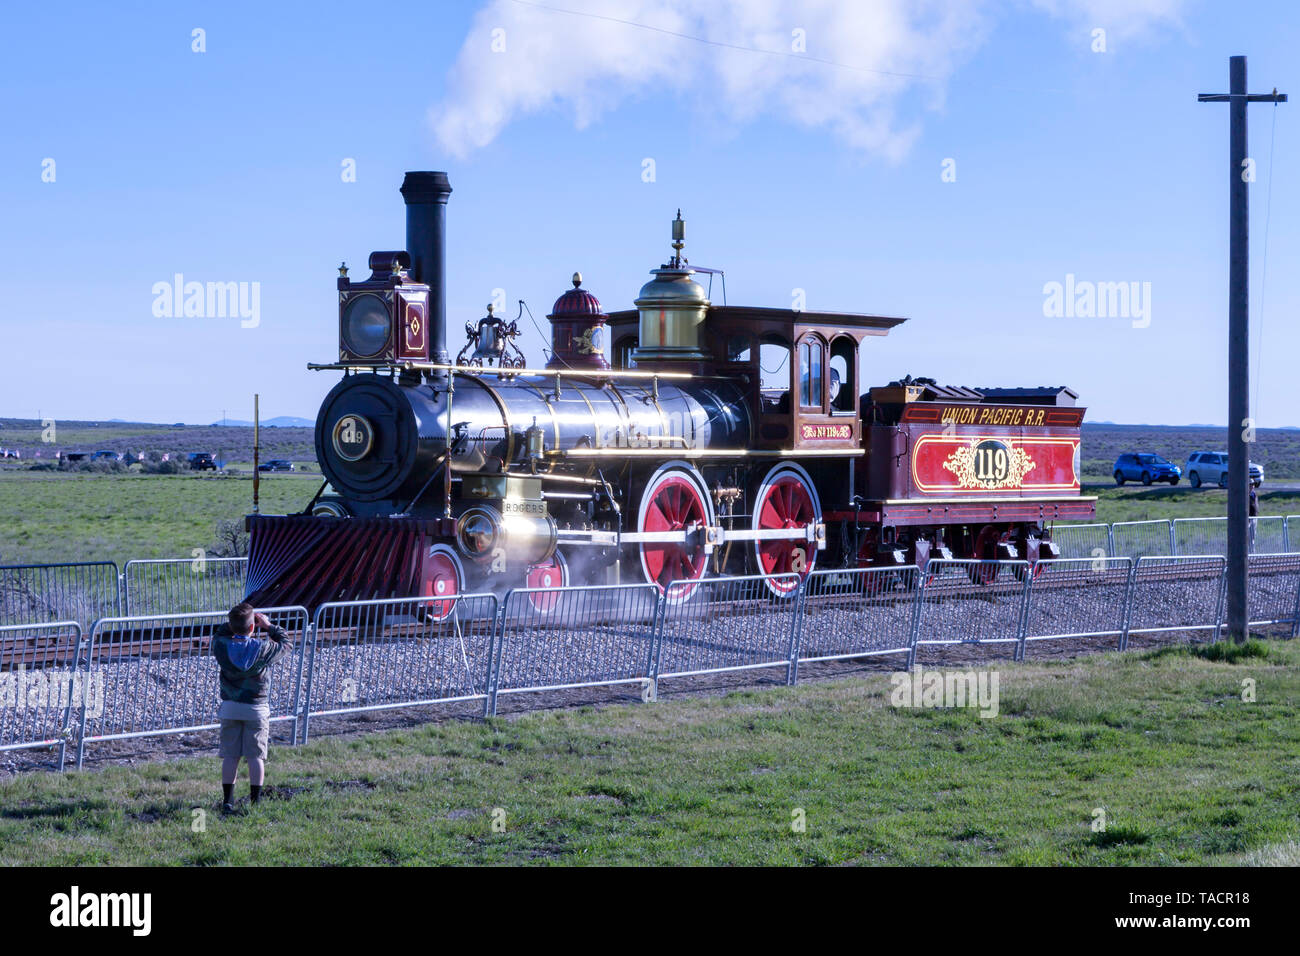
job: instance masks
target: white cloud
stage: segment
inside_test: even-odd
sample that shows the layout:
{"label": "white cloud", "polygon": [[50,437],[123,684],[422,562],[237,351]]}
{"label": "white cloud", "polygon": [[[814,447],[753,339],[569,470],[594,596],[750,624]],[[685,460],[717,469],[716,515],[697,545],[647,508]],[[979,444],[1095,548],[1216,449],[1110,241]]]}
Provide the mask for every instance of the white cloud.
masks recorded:
{"label": "white cloud", "polygon": [[1035,6],[1053,15],[1060,17],[1081,28],[1104,28],[1112,37],[1123,38],[1140,35],[1155,27],[1180,23],[1184,0],[1032,0]]}
{"label": "white cloud", "polygon": [[[995,6],[990,0],[627,0],[540,0],[552,9],[513,0],[490,0],[477,14],[450,75],[446,100],[431,110],[431,122],[442,149],[461,157],[488,144],[516,117],[544,111],[568,113],[579,130],[628,100],[655,98],[666,108],[677,108],[676,98],[690,99],[711,114],[736,124],[770,114],[799,127],[828,129],[848,147],[898,160],[920,132],[917,120],[900,109],[900,99],[910,93],[922,93],[931,105],[940,102],[949,77],[984,41],[993,26]],[[1033,0],[1033,5],[1053,15],[1126,33],[1175,17],[1183,0]],[[792,50],[795,29],[805,31],[806,53]],[[711,41],[704,43],[669,34],[682,34]],[[770,51],[769,56],[733,47]]]}

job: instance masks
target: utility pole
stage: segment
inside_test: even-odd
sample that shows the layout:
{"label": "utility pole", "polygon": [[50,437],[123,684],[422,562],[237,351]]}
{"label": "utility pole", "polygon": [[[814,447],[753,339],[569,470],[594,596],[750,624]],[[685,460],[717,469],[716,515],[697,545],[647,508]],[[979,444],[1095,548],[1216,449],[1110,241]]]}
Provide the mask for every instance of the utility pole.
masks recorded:
{"label": "utility pole", "polygon": [[1253,437],[1254,429],[1249,419],[1248,326],[1249,232],[1248,188],[1254,165],[1247,154],[1247,105],[1251,102],[1287,102],[1286,94],[1246,94],[1246,56],[1231,56],[1229,94],[1199,94],[1198,102],[1228,102],[1230,107],[1230,241],[1228,377],[1229,381],[1228,437],[1229,460],[1228,503],[1227,610],[1229,632],[1237,643],[1244,643],[1248,637],[1247,596],[1248,574],[1248,487],[1249,483],[1247,429]]}

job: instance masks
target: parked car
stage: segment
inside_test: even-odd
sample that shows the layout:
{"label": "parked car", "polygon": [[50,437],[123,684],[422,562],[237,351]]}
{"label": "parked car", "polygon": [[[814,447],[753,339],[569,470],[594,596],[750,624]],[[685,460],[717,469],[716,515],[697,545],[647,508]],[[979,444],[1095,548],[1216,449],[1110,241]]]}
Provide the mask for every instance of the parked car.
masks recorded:
{"label": "parked car", "polygon": [[1149,486],[1154,482],[1167,482],[1171,485],[1177,485],[1181,477],[1181,471],[1177,466],[1158,455],[1147,453],[1121,454],[1116,460],[1113,475],[1117,485],[1122,485],[1129,480],[1141,481],[1143,485]]}
{"label": "parked car", "polygon": [[90,461],[122,461],[122,454],[108,450],[98,450],[93,455]]}
{"label": "parked car", "polygon": [[291,472],[295,471],[295,466],[290,460],[270,460],[259,465],[259,471],[266,472]]}
{"label": "parked car", "polygon": [[[1200,487],[1202,483],[1216,484],[1226,488],[1228,483],[1228,454],[1224,452],[1197,451],[1192,453],[1187,462],[1187,471],[1189,480],[1193,487]],[[1249,461],[1250,482],[1257,487],[1263,484],[1264,474],[1262,466]]]}
{"label": "parked car", "polygon": [[217,466],[212,454],[208,453],[191,453],[188,457],[188,462],[191,469],[200,471],[209,470],[217,470]]}

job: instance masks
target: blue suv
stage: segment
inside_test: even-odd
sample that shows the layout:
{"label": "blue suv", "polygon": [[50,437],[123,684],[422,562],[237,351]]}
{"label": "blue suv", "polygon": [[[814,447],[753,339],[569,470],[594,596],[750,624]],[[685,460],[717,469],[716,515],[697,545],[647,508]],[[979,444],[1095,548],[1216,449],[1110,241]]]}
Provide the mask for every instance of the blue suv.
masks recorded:
{"label": "blue suv", "polygon": [[1119,456],[1115,463],[1113,476],[1117,485],[1122,485],[1129,480],[1141,481],[1143,485],[1149,486],[1154,482],[1167,482],[1171,485],[1177,485],[1181,477],[1180,468],[1162,457],[1154,454],[1125,454]]}

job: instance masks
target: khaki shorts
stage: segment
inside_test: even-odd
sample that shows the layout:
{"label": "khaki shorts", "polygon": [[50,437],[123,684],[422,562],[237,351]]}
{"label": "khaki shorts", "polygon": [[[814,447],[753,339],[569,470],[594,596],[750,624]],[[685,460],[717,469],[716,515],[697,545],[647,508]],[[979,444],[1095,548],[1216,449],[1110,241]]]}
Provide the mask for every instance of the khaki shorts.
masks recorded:
{"label": "khaki shorts", "polygon": [[269,738],[269,721],[264,719],[260,720],[244,720],[220,719],[220,741],[218,755],[223,758],[267,759]]}

